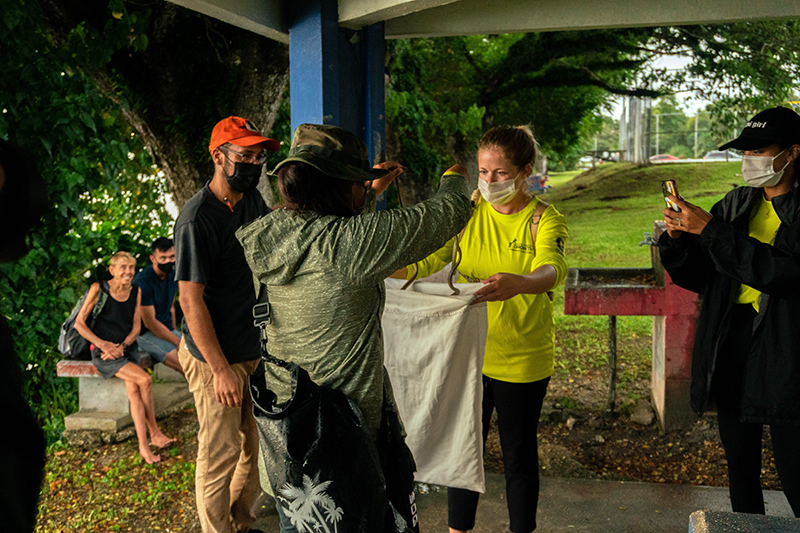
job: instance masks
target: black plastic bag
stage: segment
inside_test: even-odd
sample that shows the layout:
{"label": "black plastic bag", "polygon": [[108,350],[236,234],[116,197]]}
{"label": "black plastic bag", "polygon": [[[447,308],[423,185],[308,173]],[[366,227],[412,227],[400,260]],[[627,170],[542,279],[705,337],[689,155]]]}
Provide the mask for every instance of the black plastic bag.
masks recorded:
{"label": "black plastic bag", "polygon": [[[393,510],[392,514],[398,528],[405,526],[406,530],[415,533],[419,533],[419,524],[416,505],[414,487],[414,474],[416,466],[412,453],[406,444],[399,416],[394,406],[384,401],[381,426],[377,445],[387,490],[387,496]],[[387,523],[387,531],[392,531],[391,526]]]}
{"label": "black plastic bag", "polygon": [[[262,453],[273,492],[285,515],[299,531],[318,531],[334,533],[403,533],[419,529],[407,527],[405,520],[397,518],[387,497],[386,484],[378,451],[367,429],[361,412],[354,402],[341,392],[315,384],[304,369],[292,364],[284,364],[292,376],[292,398],[284,404],[276,404],[276,395],[266,387],[262,366],[251,376],[250,385]],[[408,474],[413,482],[413,469]]]}

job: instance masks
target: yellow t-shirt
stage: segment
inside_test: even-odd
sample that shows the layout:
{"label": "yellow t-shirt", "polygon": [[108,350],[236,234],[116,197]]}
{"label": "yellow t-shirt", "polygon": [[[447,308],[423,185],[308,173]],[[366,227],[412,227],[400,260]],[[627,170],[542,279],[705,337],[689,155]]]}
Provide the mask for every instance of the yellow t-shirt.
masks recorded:
{"label": "yellow t-shirt", "polygon": [[[540,220],[535,246],[532,241],[530,222],[539,200],[535,198],[520,212],[507,215],[499,213],[480,197],[459,243],[463,256],[459,269],[459,282],[466,282],[465,276],[482,280],[501,272],[525,275],[546,264],[552,265],[557,273],[557,285],[564,281],[567,271],[564,248],[568,233],[565,219],[552,205],[547,207]],[[488,330],[483,372],[486,376],[507,382],[524,383],[545,379],[554,372],[554,327],[552,302],[546,294],[521,294],[505,301],[487,302]],[[451,261],[454,238],[445,246],[419,263],[419,277],[426,277],[440,270]],[[409,268],[409,279],[414,270]]]}
{"label": "yellow t-shirt", "polygon": [[[760,203],[752,210],[749,225],[749,236],[754,238],[765,244],[774,244],[775,238],[781,223],[780,219],[774,209],[771,202],[765,198],[762,194]],[[742,304],[752,304],[757,313],[759,309],[758,302],[761,292],[749,286],[742,284],[740,287],[737,303]]]}

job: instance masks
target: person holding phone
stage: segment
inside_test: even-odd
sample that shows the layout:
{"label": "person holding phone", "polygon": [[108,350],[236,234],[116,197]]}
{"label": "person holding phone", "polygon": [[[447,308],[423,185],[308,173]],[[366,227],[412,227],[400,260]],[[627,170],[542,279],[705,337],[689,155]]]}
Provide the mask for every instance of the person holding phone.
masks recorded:
{"label": "person holding phone", "polygon": [[667,197],[681,210],[663,209],[667,231],[658,239],[662,262],[676,284],[703,295],[693,353],[691,393],[692,408],[700,415],[716,402],[720,434],[727,457],[732,511],[761,514],[765,512],[760,480],[763,424],[769,425],[777,470],[783,490],[796,516],[800,518],[800,454],[796,453],[800,437],[800,328],[796,327],[800,309],[800,146],[800,115],[787,108],[777,107],[760,112],[747,123],[739,137],[719,148],[742,150],[742,176],[747,186],[734,188],[708,212],[672,194]]}

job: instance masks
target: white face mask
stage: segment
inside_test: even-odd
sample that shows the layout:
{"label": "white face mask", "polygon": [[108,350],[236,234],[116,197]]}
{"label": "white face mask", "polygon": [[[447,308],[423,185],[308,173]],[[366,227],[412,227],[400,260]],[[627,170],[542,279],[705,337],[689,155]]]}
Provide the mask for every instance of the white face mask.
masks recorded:
{"label": "white face mask", "polygon": [[771,187],[776,185],[780,180],[783,175],[785,168],[789,165],[789,160],[780,171],[775,172],[773,163],[785,150],[773,157],[763,156],[742,156],[742,176],[747,185],[753,187]]}
{"label": "white face mask", "polygon": [[489,183],[481,179],[478,180],[478,187],[484,200],[493,205],[502,205],[511,202],[517,193],[516,182],[516,178],[504,181]]}

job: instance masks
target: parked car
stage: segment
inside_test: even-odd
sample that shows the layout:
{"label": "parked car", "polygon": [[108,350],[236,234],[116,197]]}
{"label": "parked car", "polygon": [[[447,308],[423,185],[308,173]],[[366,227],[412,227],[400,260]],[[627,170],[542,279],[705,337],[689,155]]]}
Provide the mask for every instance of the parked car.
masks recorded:
{"label": "parked car", "polygon": [[679,160],[679,158],[670,154],[657,154],[652,156],[648,159],[652,162],[661,161],[672,161]]}
{"label": "parked car", "polygon": [[601,164],[605,162],[602,158],[594,157],[588,155],[581,157],[578,161],[578,168],[592,168],[593,165],[597,165]]}
{"label": "parked car", "polygon": [[724,151],[714,150],[706,153],[703,158],[704,160],[727,161],[733,161],[742,160],[741,156],[729,151]]}

